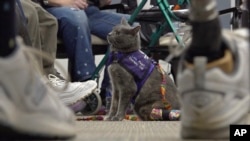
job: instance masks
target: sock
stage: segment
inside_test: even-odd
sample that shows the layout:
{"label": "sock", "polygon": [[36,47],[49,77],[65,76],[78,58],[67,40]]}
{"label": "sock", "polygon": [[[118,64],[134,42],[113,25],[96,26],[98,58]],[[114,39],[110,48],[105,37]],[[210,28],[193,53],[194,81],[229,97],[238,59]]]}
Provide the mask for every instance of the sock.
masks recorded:
{"label": "sock", "polygon": [[[208,63],[206,67],[207,67],[207,69],[213,68],[215,67],[219,68],[225,72],[225,73],[229,73],[233,71],[233,57],[232,53],[228,50],[225,50],[224,53],[223,57],[221,57],[221,58]],[[186,62],[185,61],[185,65],[190,68],[193,68],[194,67],[193,64]]]}
{"label": "sock", "polygon": [[15,35],[16,37],[15,28],[15,0],[1,0],[0,3],[0,18],[2,22],[1,21],[0,32],[0,56],[4,57],[9,55],[10,54],[15,50],[16,46]]}
{"label": "sock", "polygon": [[185,60],[191,63],[193,62],[193,58],[197,56],[206,56],[209,63],[220,58],[223,57],[224,51],[222,47],[221,40],[222,42],[221,35],[221,29],[220,22],[218,16],[218,12],[216,6],[216,0],[192,0],[190,4],[190,12],[189,17],[192,27],[192,40],[190,45],[187,51],[185,56]]}
{"label": "sock", "polygon": [[197,56],[206,56],[208,60],[208,62],[210,62],[220,58],[223,57],[224,53],[224,48],[222,48],[221,30],[221,29],[218,18],[214,19],[215,20],[204,22],[192,22],[192,41],[188,49],[187,50],[185,57],[185,61],[186,60],[191,63],[193,62],[193,58]]}

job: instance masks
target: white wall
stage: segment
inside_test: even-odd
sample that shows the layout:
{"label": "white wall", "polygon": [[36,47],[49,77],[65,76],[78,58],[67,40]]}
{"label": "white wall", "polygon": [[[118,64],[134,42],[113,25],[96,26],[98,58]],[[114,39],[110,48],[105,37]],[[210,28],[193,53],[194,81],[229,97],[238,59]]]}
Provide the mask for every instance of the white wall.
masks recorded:
{"label": "white wall", "polygon": [[[230,30],[231,26],[230,23],[232,15],[232,13],[230,13],[228,14],[220,15],[220,19],[222,27],[227,28],[229,28]],[[232,7],[232,0],[231,1],[229,0],[217,0],[217,4],[218,10],[221,10],[226,9]]]}

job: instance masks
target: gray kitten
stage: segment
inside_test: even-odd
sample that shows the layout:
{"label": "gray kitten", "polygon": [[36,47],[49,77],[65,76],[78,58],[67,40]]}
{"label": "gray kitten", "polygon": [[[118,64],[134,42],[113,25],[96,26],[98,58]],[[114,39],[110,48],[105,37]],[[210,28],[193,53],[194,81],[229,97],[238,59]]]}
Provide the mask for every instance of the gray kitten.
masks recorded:
{"label": "gray kitten", "polygon": [[[179,111],[171,109],[179,109],[180,107],[177,95],[177,89],[171,78],[167,75],[163,74],[157,63],[141,51],[140,50],[140,38],[139,34],[140,26],[131,27],[124,18],[120,24],[114,27],[112,31],[108,34],[107,39],[111,46],[111,52],[109,57],[109,61],[108,70],[112,86],[112,98],[110,111],[108,117],[105,119],[108,120],[119,121],[124,119],[126,110],[130,103],[132,102],[134,106],[134,110],[138,116],[142,120],[170,120],[179,119]],[[165,113],[168,116],[164,116]]]}

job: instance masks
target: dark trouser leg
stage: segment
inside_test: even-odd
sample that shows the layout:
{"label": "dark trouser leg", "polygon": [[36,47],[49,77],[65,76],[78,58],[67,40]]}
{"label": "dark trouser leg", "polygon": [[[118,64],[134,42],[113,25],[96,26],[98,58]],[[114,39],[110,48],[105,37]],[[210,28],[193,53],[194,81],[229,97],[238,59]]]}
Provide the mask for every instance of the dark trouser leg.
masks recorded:
{"label": "dark trouser leg", "polygon": [[15,27],[15,0],[1,0],[0,3],[0,18],[2,22],[1,21],[0,32],[0,56],[7,56],[12,53],[16,46],[15,38],[16,34]]}
{"label": "dark trouser leg", "polygon": [[[188,50],[185,57],[187,61],[191,63],[193,62],[193,58],[197,56],[205,56],[208,58],[208,62],[211,62],[219,58],[223,57],[224,53],[224,50],[221,45],[221,30],[220,23],[218,17],[218,13],[216,9],[216,5],[214,0],[206,0],[202,1],[198,0],[192,0],[191,3],[190,15],[189,18],[190,18],[192,27],[193,27],[192,32],[192,42]],[[205,9],[204,6],[208,6]]]}

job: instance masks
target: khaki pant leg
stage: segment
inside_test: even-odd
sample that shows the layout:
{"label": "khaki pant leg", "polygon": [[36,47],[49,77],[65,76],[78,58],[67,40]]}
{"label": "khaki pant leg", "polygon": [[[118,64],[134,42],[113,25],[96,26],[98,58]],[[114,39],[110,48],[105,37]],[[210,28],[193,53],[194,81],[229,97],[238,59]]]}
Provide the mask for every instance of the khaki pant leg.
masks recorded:
{"label": "khaki pant leg", "polygon": [[46,53],[50,56],[51,60],[53,60],[53,62],[47,60],[43,60],[43,66],[45,73],[46,74],[53,73],[53,75],[56,71],[54,67],[54,62],[56,54],[57,44],[57,36],[58,26],[57,19],[49,13],[43,8],[38,4],[33,2],[30,0],[23,0],[29,2],[36,10],[36,12],[38,16],[39,23],[40,39],[42,51]]}
{"label": "khaki pant leg", "polygon": [[46,74],[52,73],[53,74],[56,72],[54,67],[54,60],[56,59],[57,41],[58,24],[57,19],[38,4],[34,3],[33,4],[37,11],[39,18],[39,24],[41,40],[42,50],[48,54],[53,61],[53,62],[49,61],[43,60],[43,64],[44,70]]}
{"label": "khaki pant leg", "polygon": [[[32,46],[37,49],[40,50],[42,50],[41,44],[41,40],[39,26],[39,22],[38,15],[35,8],[30,4],[30,0],[22,0],[20,1],[23,8],[24,14],[27,20],[27,27],[29,36],[31,40]],[[42,60],[39,56],[38,58],[38,60],[41,70],[43,65]]]}

